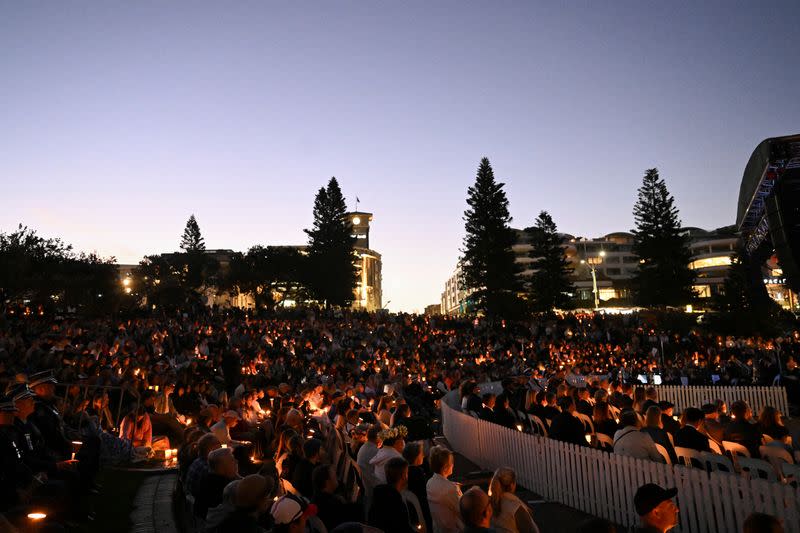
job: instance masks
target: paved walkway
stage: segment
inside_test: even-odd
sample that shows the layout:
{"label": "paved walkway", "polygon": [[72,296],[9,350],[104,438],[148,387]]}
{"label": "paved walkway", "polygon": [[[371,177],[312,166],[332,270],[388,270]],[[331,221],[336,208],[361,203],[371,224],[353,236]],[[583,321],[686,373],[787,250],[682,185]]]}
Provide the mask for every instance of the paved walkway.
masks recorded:
{"label": "paved walkway", "polygon": [[177,533],[178,529],[174,519],[172,505],[172,496],[177,479],[177,472],[151,475],[144,480],[134,500],[134,509],[131,514],[130,519],[132,524],[130,533]]}

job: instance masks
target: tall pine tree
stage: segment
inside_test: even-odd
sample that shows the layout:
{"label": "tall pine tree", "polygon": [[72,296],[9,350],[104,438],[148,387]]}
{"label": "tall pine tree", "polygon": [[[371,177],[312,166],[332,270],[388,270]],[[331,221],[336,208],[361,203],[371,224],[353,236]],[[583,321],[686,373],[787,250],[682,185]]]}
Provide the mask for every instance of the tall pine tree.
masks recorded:
{"label": "tall pine tree", "polygon": [[668,191],[664,180],[659,177],[658,170],[654,168],[646,171],[642,185],[638,191],[638,199],[633,210],[636,227],[633,231],[634,237],[633,251],[639,258],[639,267],[634,279],[634,286],[637,302],[644,306],[680,306],[690,303],[694,297],[692,286],[696,276],[689,266],[692,256],[689,246],[689,240],[682,230],[677,209],[674,204],[674,199]]}
{"label": "tall pine tree", "polygon": [[353,250],[355,239],[352,235],[352,225],[346,215],[347,211],[345,201],[337,180],[334,176],[329,182],[327,188],[321,188],[316,196],[313,213],[314,217],[313,228],[305,230],[309,238],[308,245],[308,254],[310,265],[309,283],[312,293],[318,301],[323,302],[327,305],[348,306],[353,302],[358,270]]}
{"label": "tall pine tree", "polygon": [[474,186],[469,187],[467,202],[469,207],[464,214],[466,235],[463,242],[462,271],[462,282],[467,290],[474,291],[469,298],[476,309],[484,312],[489,318],[511,317],[519,313],[519,301],[517,293],[521,287],[516,275],[518,270],[512,246],[516,241],[516,233],[509,226],[512,219],[508,209],[509,203],[504,190],[504,183],[496,182],[489,160],[484,157],[480,162]]}
{"label": "tall pine tree", "polygon": [[570,298],[568,293],[572,291],[573,286],[569,277],[572,271],[561,247],[562,238],[557,232],[557,226],[548,212],[542,211],[537,218],[534,226],[525,230],[529,234],[532,248],[529,256],[533,259],[532,268],[536,271],[531,275],[529,293],[532,309],[537,312],[546,312],[558,307],[563,309],[569,302]]}
{"label": "tall pine tree", "polygon": [[187,222],[181,239],[180,248],[184,250],[187,253],[200,252],[205,251],[205,244],[198,224],[194,215],[192,214]]}

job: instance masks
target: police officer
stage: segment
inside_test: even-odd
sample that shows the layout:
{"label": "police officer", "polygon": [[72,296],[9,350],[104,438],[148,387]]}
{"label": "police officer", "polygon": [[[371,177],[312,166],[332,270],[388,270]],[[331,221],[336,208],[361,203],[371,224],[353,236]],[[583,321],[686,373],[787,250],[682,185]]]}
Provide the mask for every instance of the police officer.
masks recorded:
{"label": "police officer", "polygon": [[14,418],[17,411],[12,396],[5,395],[0,397],[0,510],[8,511],[29,500],[34,483],[34,476],[32,471],[24,464],[22,452],[16,444],[16,431],[13,425]]}
{"label": "police officer", "polygon": [[65,460],[70,458],[72,450],[70,440],[65,436],[63,420],[56,406],[55,389],[56,380],[51,369],[31,375],[28,385],[36,395],[35,404],[35,409],[30,419],[41,433],[45,446],[54,453],[59,460]]}
{"label": "police officer", "polygon": [[74,461],[66,460],[62,461],[58,453],[47,448],[41,433],[36,425],[31,420],[35,407],[35,395],[25,383],[19,383],[11,386],[7,392],[11,395],[17,409],[15,416],[14,425],[16,432],[16,443],[22,454],[22,458],[26,465],[34,472],[45,472],[50,475],[57,475],[59,470],[67,470],[74,467]]}

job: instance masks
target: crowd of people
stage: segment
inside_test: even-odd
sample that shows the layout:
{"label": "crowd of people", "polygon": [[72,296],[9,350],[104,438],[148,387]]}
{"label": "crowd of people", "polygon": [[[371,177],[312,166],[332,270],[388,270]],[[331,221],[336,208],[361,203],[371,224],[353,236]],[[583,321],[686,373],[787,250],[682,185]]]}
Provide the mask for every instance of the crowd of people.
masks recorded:
{"label": "crowd of people", "polygon": [[[0,511],[12,522],[24,521],[31,510],[46,507],[53,523],[90,520],[89,494],[102,489],[94,481],[101,466],[169,458],[175,449],[182,488],[196,529],[212,531],[298,531],[297,520],[309,521],[321,532],[363,523],[385,531],[456,532],[478,527],[477,515],[465,519],[480,499],[448,479],[453,469],[452,453],[431,441],[437,431],[438,401],[449,391],[461,388],[466,408],[503,425],[515,424],[515,411],[526,410],[545,420],[551,437],[586,444],[584,429],[567,416],[576,411],[593,418],[597,431],[625,439],[630,412],[643,414],[653,441],[664,431],[689,434],[691,428],[733,436],[740,421],[737,404],[729,406],[736,419],[728,423],[725,405],[701,406],[705,428],[687,411],[678,429],[668,407],[634,384],[658,376],[663,383],[771,383],[778,374],[789,386],[799,378],[800,337],[793,333],[779,339],[722,338],[695,330],[683,334],[660,330],[644,316],[569,315],[527,324],[488,323],[466,319],[404,315],[328,312],[299,309],[264,318],[229,309],[158,317],[55,321],[37,317],[0,318],[0,384],[5,392],[0,409],[3,496]],[[489,500],[495,530],[537,531],[528,507],[515,500],[514,471],[497,471]],[[761,413],[759,431],[787,445],[778,414]],[[502,380],[505,387],[501,396],[481,395],[474,384]]]}

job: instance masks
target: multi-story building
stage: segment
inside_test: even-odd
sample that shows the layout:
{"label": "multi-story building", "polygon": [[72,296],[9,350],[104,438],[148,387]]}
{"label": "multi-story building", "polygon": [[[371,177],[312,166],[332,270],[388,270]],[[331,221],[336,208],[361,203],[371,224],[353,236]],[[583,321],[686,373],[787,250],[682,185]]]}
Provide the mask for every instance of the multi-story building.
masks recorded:
{"label": "multi-story building", "polygon": [[[382,266],[381,255],[369,247],[369,232],[373,214],[364,212],[353,212],[346,215],[353,226],[354,250],[358,267],[358,276],[352,308],[370,311],[382,309]],[[255,308],[255,300],[251,294],[242,294],[232,295],[226,292],[219,293],[215,288],[208,288],[203,296],[208,306]],[[120,281],[129,294],[136,282],[134,278],[136,265],[118,265]],[[229,267],[234,251],[227,249],[218,249],[214,250],[206,250],[206,254],[214,258],[220,264],[220,270],[223,274]],[[305,254],[307,246],[289,246]],[[284,304],[293,305],[293,301],[285,300]],[[176,253],[162,254],[168,257]]]}
{"label": "multi-story building", "polygon": [[[594,268],[599,301],[608,304],[631,305],[631,282],[639,265],[639,259],[633,252],[634,235],[628,232],[614,232],[601,237],[591,238],[562,234],[562,245],[565,257],[572,271],[572,280],[575,290],[573,297],[577,306],[594,307],[594,282],[592,278],[592,268]],[[700,298],[709,298],[721,291],[738,238],[731,227],[710,231],[694,228],[685,228],[685,233],[689,236],[693,259],[689,266],[697,272],[697,281],[694,288]],[[443,314],[461,314],[467,311],[467,298],[470,293],[459,285],[460,265],[456,269],[456,273],[447,280],[441,306]],[[534,271],[532,264],[535,260],[530,255],[532,248],[527,233],[517,229],[518,241],[513,247],[522,277],[529,277]]]}

